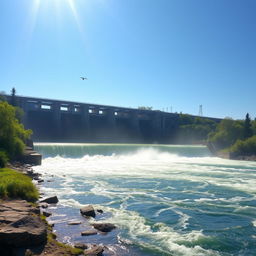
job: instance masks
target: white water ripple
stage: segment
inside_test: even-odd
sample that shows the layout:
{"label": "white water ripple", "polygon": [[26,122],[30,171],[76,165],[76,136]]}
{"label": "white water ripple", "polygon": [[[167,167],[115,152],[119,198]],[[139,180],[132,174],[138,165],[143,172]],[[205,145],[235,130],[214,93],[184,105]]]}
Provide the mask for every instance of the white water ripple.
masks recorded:
{"label": "white water ripple", "polygon": [[[136,245],[172,255],[195,256],[240,255],[207,248],[221,230],[228,230],[239,217],[246,217],[238,226],[245,227],[248,219],[251,226],[255,227],[256,211],[256,162],[226,160],[215,157],[190,157],[168,152],[163,152],[154,147],[149,147],[128,153],[107,155],[97,154],[91,155],[87,154],[79,158],[68,158],[57,156],[44,159],[42,166],[35,167],[36,171],[50,175],[54,175],[61,180],[59,186],[53,186],[43,187],[43,191],[48,195],[58,194],[61,205],[79,209],[92,198],[100,197],[105,199],[100,207],[105,211],[112,213],[112,217],[105,221],[115,223],[120,229],[119,238],[127,244],[131,243]],[[200,218],[205,218],[209,223],[209,230],[216,228],[216,233],[212,235],[206,233]],[[227,221],[222,223],[218,217],[222,215],[226,215]]]}

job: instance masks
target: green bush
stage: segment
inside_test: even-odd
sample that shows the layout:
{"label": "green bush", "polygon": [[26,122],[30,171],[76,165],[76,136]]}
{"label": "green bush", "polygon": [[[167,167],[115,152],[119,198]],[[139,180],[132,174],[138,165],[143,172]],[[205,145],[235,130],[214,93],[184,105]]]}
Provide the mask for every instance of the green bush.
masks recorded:
{"label": "green bush", "polygon": [[15,198],[19,199],[23,199],[34,202],[38,199],[38,192],[36,188],[29,177],[21,173],[11,169],[6,168],[2,168],[1,170],[0,168],[0,197],[3,198],[9,198],[13,199]]}
{"label": "green bush", "polygon": [[243,123],[242,121],[237,121],[227,118],[225,118],[218,124],[215,132],[210,133],[208,138],[208,142],[213,143],[218,150],[228,148],[232,145],[239,139],[243,139],[243,134],[244,130]]}
{"label": "green bush", "polygon": [[32,133],[31,130],[25,130],[22,124],[20,124],[17,118],[17,109],[6,102],[0,102],[0,144],[2,149],[7,153],[8,157],[12,160],[16,158],[23,153],[25,147],[25,143]]}
{"label": "green bush", "polygon": [[217,123],[211,120],[205,118],[195,117],[185,114],[181,114],[179,115],[178,124],[178,128],[176,132],[176,138],[178,143],[193,143],[204,142],[207,140],[208,136],[209,133],[214,131],[216,127]]}
{"label": "green bush", "polygon": [[230,152],[234,153],[238,155],[256,155],[256,136],[253,136],[243,141],[242,140],[238,140],[230,149]]}
{"label": "green bush", "polygon": [[7,155],[5,151],[0,150],[0,168],[1,168],[5,167],[8,161],[8,159]]}

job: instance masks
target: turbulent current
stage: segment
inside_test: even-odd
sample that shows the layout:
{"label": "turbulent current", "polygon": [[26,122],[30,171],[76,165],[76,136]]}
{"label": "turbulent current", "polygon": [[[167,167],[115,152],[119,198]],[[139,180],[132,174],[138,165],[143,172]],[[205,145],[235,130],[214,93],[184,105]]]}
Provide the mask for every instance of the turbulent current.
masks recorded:
{"label": "turbulent current", "polygon": [[[58,195],[60,202],[58,206],[51,209],[54,213],[50,220],[55,222],[55,228],[60,240],[70,243],[78,242],[102,243],[110,249],[106,255],[121,255],[154,256],[160,255],[187,256],[245,256],[256,255],[256,162],[226,160],[211,156],[206,147],[202,146],[135,145],[115,144],[63,144],[37,143],[36,148],[44,157],[42,165],[34,169],[43,174],[45,182],[41,190],[47,195]],[[104,214],[97,216],[96,220],[87,220],[91,222],[109,222],[115,224],[118,228],[106,235],[101,235],[86,237],[81,237],[80,232],[85,230],[84,224],[75,227],[67,225],[67,221],[80,219],[79,209],[85,204],[91,204],[96,208],[103,209]]]}

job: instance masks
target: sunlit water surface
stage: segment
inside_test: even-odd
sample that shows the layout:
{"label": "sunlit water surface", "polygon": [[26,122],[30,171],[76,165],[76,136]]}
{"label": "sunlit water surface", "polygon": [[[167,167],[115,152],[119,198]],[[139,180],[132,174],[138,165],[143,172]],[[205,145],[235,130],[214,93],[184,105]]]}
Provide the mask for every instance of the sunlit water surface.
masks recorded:
{"label": "sunlit water surface", "polygon": [[[42,173],[45,180],[42,190],[46,196],[57,194],[60,200],[59,206],[49,209],[54,213],[50,220],[55,222],[55,229],[60,240],[69,243],[79,242],[96,243],[102,243],[108,247],[104,255],[124,255],[155,256],[160,255],[187,256],[243,255],[247,256],[256,255],[256,162],[234,161],[212,157],[206,147],[200,146],[133,145],[97,144],[43,144],[36,144],[36,150],[42,153],[44,157],[42,166],[35,167],[36,171]],[[80,232],[89,228],[89,223],[97,221],[114,223],[119,228],[106,235],[99,235],[87,237],[81,237]],[[103,209],[105,213],[97,215],[96,219],[87,220],[80,216],[79,209],[85,204],[91,204],[98,208]],[[72,220],[83,220],[82,224],[78,226],[70,226],[66,223]]]}

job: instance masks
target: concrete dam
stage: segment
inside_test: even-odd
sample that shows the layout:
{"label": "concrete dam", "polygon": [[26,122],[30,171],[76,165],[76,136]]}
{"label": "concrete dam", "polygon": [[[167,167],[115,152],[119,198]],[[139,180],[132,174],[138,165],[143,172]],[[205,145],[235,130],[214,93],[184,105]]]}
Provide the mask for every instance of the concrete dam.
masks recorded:
{"label": "concrete dam", "polygon": [[[15,96],[16,105],[22,108],[24,112],[22,121],[26,129],[33,129],[32,139],[37,142],[75,142],[128,143],[171,143],[173,140],[174,133],[178,125],[179,114],[159,111],[137,109],[121,107],[75,102],[29,97]],[[12,99],[12,96],[5,96],[10,103]]]}

